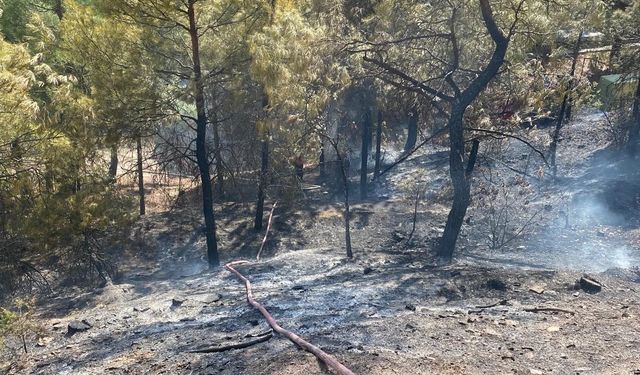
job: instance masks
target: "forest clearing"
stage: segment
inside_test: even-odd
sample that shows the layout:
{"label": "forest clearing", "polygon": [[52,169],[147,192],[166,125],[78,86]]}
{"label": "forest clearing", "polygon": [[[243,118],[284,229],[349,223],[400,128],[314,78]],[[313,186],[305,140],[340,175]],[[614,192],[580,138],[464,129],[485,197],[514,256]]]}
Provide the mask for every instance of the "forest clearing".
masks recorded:
{"label": "forest clearing", "polygon": [[331,0],[0,0],[0,374],[381,374],[640,374],[640,1],[454,0],[441,1]]}

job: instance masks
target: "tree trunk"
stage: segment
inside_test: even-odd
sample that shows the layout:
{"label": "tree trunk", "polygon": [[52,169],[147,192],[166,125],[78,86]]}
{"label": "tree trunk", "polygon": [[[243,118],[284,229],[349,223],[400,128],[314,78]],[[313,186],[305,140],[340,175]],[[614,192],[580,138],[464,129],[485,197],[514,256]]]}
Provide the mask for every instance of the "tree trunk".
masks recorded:
{"label": "tree trunk", "polygon": [[404,152],[406,153],[412,150],[415,146],[417,141],[418,125],[418,112],[416,108],[412,108],[410,112],[410,116],[408,124],[408,133],[406,142],[404,146]]}
{"label": "tree trunk", "polygon": [[196,123],[197,127],[196,132],[196,158],[201,180],[203,204],[203,211],[205,222],[205,230],[207,249],[208,263],[211,268],[219,266],[219,256],[217,246],[215,219],[213,209],[213,194],[209,168],[209,164],[206,141],[207,121],[203,82],[200,62],[199,45],[199,30],[197,26],[194,6],[197,0],[188,0],[187,5],[188,9],[189,27],[189,31],[192,47],[192,55],[194,76],[195,102],[197,113]]}
{"label": "tree trunk", "polygon": [[108,173],[109,180],[112,182],[116,181],[118,165],[119,164],[118,153],[118,146],[116,142],[114,142],[111,147],[110,152],[110,161]]}
{"label": "tree trunk", "polygon": [[54,11],[59,20],[62,20],[64,15],[64,11],[63,0],[55,0],[54,7]]}
{"label": "tree trunk", "polygon": [[456,244],[470,200],[470,174],[466,173],[464,163],[465,158],[464,127],[464,115],[467,108],[485,88],[498,72],[504,61],[508,46],[509,40],[502,32],[496,24],[489,1],[485,0],[479,0],[480,7],[486,28],[494,42],[495,46],[491,59],[488,64],[470,84],[467,88],[454,99],[448,123],[450,148],[449,162],[450,166],[450,174],[454,191],[452,207],[448,216],[443,235],[439,242],[437,252],[440,257],[449,260],[453,257]]}
{"label": "tree trunk", "polygon": [[381,167],[380,162],[381,164],[381,144],[383,119],[381,111],[378,111],[377,116],[376,139],[375,163],[374,170],[374,180],[379,176]]}
{"label": "tree trunk", "polygon": [[628,142],[631,155],[637,154],[638,144],[640,140],[640,72],[638,72],[637,77],[637,81],[635,93],[634,98],[632,118],[632,123],[629,132]]}
{"label": "tree trunk", "polygon": [[254,225],[254,229],[257,231],[261,230],[263,226],[264,203],[265,197],[265,189],[268,170],[269,150],[268,136],[267,134],[261,143],[261,167],[259,183],[258,188],[258,195],[256,205],[256,213]]}
{"label": "tree trunk", "polygon": [[557,174],[557,165],[556,160],[557,148],[560,137],[560,132],[563,126],[565,118],[568,118],[567,113],[571,113],[571,92],[573,89],[573,77],[575,73],[583,32],[581,31],[574,47],[573,56],[573,60],[571,69],[570,80],[566,89],[556,123],[550,146],[550,162],[552,169],[552,176],[555,181]]}
{"label": "tree trunk", "polygon": [[362,137],[361,160],[360,190],[361,199],[365,199],[367,196],[367,188],[368,166],[368,153],[370,140],[371,130],[371,110],[367,109],[364,120],[362,124]]}
{"label": "tree trunk", "polygon": [[568,87],[568,92],[565,94],[568,95],[568,100],[566,114],[565,119],[570,121],[572,117],[573,107],[573,98],[572,91],[575,85],[575,75],[577,63],[579,57],[579,53],[582,41],[583,31],[581,31],[574,47],[572,59],[572,65],[570,75],[570,79]]}
{"label": "tree trunk", "polygon": [[220,146],[219,125],[217,121],[214,121],[213,125],[214,147],[214,155],[216,162],[216,188],[218,197],[222,198],[224,195],[224,177],[223,164]]}
{"label": "tree trunk", "polygon": [[143,171],[142,139],[139,134],[136,139],[137,157],[137,169],[138,181],[139,203],[139,212],[141,216],[144,216],[146,212],[145,201],[144,178]]}
{"label": "tree trunk", "polygon": [[320,149],[321,149],[319,157],[319,168],[320,180],[323,182],[326,176],[325,159],[324,143],[322,142],[321,142]]}
{"label": "tree trunk", "polygon": [[608,61],[608,74],[612,74],[616,73],[620,56],[622,44],[621,38],[617,35],[613,36],[612,46],[609,54]]}
{"label": "tree trunk", "polygon": [[448,216],[443,235],[440,241],[438,251],[438,256],[445,259],[450,260],[453,256],[456,244],[470,200],[470,183],[464,166],[465,154],[465,150],[463,124],[463,119],[465,108],[460,108],[459,104],[455,104],[448,123],[450,142],[450,153],[449,158],[450,170],[450,174],[454,192],[452,207]]}
{"label": "tree trunk", "polygon": [[353,257],[351,240],[350,231],[350,204],[349,187],[349,183],[347,173],[347,163],[341,155],[336,149],[338,157],[338,161],[340,164],[340,168],[342,179],[344,191],[344,216],[345,236],[346,254],[349,259]]}

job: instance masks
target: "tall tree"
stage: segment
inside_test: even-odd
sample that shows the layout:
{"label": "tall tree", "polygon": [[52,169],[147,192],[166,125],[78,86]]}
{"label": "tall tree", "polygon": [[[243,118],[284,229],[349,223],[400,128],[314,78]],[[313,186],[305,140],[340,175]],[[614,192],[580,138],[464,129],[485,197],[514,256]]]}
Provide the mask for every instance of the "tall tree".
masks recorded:
{"label": "tall tree", "polygon": [[[488,0],[480,0],[474,5],[480,12],[480,19],[485,30],[485,35],[464,32],[478,21],[473,15],[477,13],[466,2],[450,1],[444,2],[438,7],[426,7],[412,2],[400,5],[385,3],[378,7],[381,16],[392,17],[413,12],[416,16],[412,17],[391,40],[377,41],[368,41],[364,61],[380,69],[384,81],[398,87],[404,87],[409,91],[416,92],[437,105],[439,100],[449,107],[447,124],[450,150],[449,165],[454,194],[452,205],[437,251],[441,257],[449,259],[453,256],[455,247],[470,200],[471,172],[473,168],[474,154],[467,158],[465,148],[465,112],[498,73],[504,61],[510,41],[513,36],[524,4],[523,0],[511,3],[506,9],[511,10],[511,21],[506,32],[501,29],[494,15],[493,9]],[[421,71],[432,69],[431,77],[414,77],[393,59],[406,52],[403,46],[422,50],[429,49],[433,51]],[[492,53],[488,56],[477,47],[487,48],[487,36],[493,46]],[[434,22],[425,30],[420,18],[427,16]],[[441,86],[432,86],[436,82],[440,82]],[[486,61],[484,66],[477,63]],[[441,15],[448,15],[446,19]]]}
{"label": "tall tree", "polygon": [[[189,0],[182,2],[168,2],[160,0],[144,0],[133,2],[120,0],[111,2],[104,1],[101,5],[125,21],[138,26],[143,30],[144,36],[138,46],[154,57],[152,66],[155,73],[171,84],[169,90],[164,93],[174,104],[173,110],[175,115],[195,129],[195,159],[200,177],[208,263],[212,268],[219,265],[218,244],[216,234],[216,225],[213,207],[213,193],[210,169],[211,162],[208,149],[208,128],[218,116],[209,114],[215,107],[207,103],[207,92],[217,92],[217,86],[229,81],[221,78],[233,71],[232,64],[237,56],[238,45],[242,46],[242,37],[255,23],[261,4],[233,0],[207,1]],[[189,41],[185,46],[184,39]],[[185,88],[184,81],[189,83]]]}

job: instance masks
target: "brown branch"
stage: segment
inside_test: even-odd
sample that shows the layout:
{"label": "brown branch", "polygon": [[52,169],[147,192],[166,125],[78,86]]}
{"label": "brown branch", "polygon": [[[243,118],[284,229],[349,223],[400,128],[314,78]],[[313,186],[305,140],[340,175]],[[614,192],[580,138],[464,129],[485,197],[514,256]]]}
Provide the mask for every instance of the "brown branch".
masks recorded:
{"label": "brown branch", "polygon": [[260,256],[266,243],[267,238],[272,225],[272,220],[274,211],[277,204],[277,202],[276,201],[273,205],[269,216],[268,223],[264,237],[259,250],[256,256],[256,260],[258,261],[260,260]]}
{"label": "brown branch", "polygon": [[187,353],[213,353],[227,351],[229,350],[246,348],[257,344],[265,342],[269,340],[273,337],[273,331],[270,331],[263,335],[259,336],[255,339],[243,342],[226,345],[222,346],[218,346],[206,347],[187,351]]}
{"label": "brown branch", "polygon": [[245,285],[247,300],[249,304],[260,312],[274,331],[286,337],[300,348],[311,353],[320,361],[329,367],[333,369],[340,375],[356,375],[350,370],[339,362],[336,358],[332,356],[310,343],[306,341],[294,333],[282,328],[265,308],[253,298],[250,281],[232,266],[250,263],[246,261],[238,261],[226,264],[225,268],[236,275]]}
{"label": "brown branch", "polygon": [[503,299],[489,305],[485,305],[475,306],[476,309],[486,309],[498,306],[503,306],[507,305],[508,301],[507,299]]}

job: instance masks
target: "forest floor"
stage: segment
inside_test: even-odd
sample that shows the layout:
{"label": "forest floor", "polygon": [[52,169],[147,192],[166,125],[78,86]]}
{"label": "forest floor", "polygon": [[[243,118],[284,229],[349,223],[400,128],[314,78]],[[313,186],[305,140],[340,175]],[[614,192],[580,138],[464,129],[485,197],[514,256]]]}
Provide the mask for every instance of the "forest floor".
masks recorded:
{"label": "forest floor", "polygon": [[[515,141],[494,142],[491,151],[481,155],[473,202],[459,242],[459,254],[451,264],[438,263],[430,253],[434,240],[441,234],[448,210],[447,153],[437,146],[420,152],[376,182],[368,198],[353,203],[352,235],[355,259],[345,260],[340,195],[323,194],[321,189],[296,202],[279,203],[264,259],[237,268],[253,283],[254,295],[282,325],[330,353],[359,374],[640,374],[640,225],[640,180],[633,161],[620,157],[611,149],[605,121],[596,113],[583,113],[565,128],[559,152],[559,181],[552,185],[533,176],[541,161],[532,162],[531,152]],[[35,342],[29,342],[29,353],[0,358],[0,373],[18,374],[325,374],[314,357],[280,336],[246,348],[206,354],[188,352],[203,347],[250,341],[269,329],[261,315],[247,305],[243,285],[227,270],[207,271],[201,220],[196,207],[148,215],[131,229],[131,247],[121,256],[120,275],[113,284],[94,290],[68,289],[42,300],[36,315],[46,334]],[[222,261],[254,257],[264,234],[251,231],[252,206],[227,202],[217,208]],[[424,200],[418,205],[416,234],[409,239],[414,209],[413,180],[421,181]],[[604,285],[599,293],[588,293],[575,286],[585,272]],[[548,140],[549,129],[533,129],[525,135],[541,148]],[[68,324],[85,320],[85,330],[70,334]]]}

